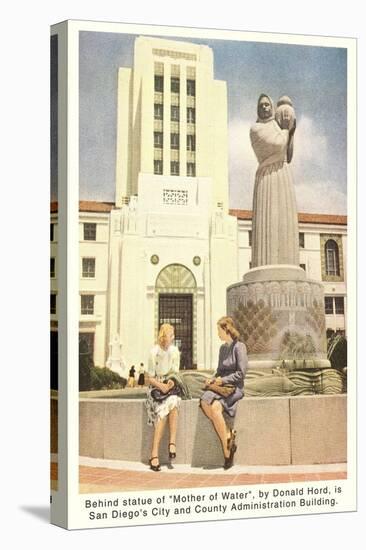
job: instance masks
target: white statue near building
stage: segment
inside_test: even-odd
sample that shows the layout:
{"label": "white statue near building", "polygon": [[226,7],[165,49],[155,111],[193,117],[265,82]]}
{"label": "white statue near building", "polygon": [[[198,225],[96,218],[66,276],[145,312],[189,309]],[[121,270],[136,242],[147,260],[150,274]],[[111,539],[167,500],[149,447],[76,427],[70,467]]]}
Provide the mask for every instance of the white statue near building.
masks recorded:
{"label": "white statue near building", "polygon": [[127,366],[122,355],[122,345],[118,334],[115,334],[109,344],[109,356],[106,365],[109,369],[116,373],[123,378],[127,379],[128,375],[128,371]]}

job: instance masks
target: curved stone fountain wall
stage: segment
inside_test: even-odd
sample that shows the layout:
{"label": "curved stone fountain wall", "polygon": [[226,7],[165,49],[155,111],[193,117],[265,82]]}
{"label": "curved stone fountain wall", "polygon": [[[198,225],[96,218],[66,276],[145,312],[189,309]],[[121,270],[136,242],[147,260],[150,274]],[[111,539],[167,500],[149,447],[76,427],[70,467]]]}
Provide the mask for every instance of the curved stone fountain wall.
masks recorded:
{"label": "curved stone fountain wall", "polygon": [[326,368],[330,366],[326,353],[325,319],[323,289],[321,283],[306,279],[302,268],[278,266],[272,269],[262,268],[250,271],[244,276],[244,281],[231,285],[227,290],[227,312],[235,321],[248,350],[250,368],[264,368],[285,366],[289,369]]}

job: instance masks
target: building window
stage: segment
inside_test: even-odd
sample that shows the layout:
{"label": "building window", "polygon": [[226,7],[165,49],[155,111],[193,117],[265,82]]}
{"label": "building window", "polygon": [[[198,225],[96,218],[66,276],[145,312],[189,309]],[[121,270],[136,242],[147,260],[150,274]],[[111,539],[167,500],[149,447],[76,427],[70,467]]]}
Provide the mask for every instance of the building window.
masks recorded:
{"label": "building window", "polygon": [[189,107],[187,109],[187,122],[190,123],[195,123],[196,119],[196,113],[195,108]]}
{"label": "building window", "polygon": [[344,297],[336,297],[334,298],[335,304],[335,313],[338,315],[344,314]]}
{"label": "building window", "polygon": [[195,96],[196,94],[196,81],[191,79],[187,79],[187,95],[190,96]]}
{"label": "building window", "polygon": [[56,294],[50,294],[50,313],[52,314],[56,314]]}
{"label": "building window", "polygon": [[161,175],[163,174],[163,161],[161,160],[154,160],[154,174]]}
{"label": "building window", "polygon": [[179,106],[173,105],[171,107],[171,121],[179,121],[180,119],[180,117]]}
{"label": "building window", "polygon": [[82,258],[82,277],[87,278],[95,278],[95,258]]}
{"label": "building window", "polygon": [[248,232],[248,242],[250,248],[252,245],[252,232],[250,229]]}
{"label": "building window", "polygon": [[179,93],[180,87],[180,79],[176,77],[171,77],[171,92],[174,93]]}
{"label": "building window", "polygon": [[187,135],[187,151],[194,151],[196,150],[196,146],[195,135]]}
{"label": "building window", "polygon": [[339,252],[337,243],[332,239],[328,239],[325,244],[325,257],[326,271],[326,275],[336,276],[340,276],[339,263]]}
{"label": "building window", "polygon": [[81,295],[81,314],[84,315],[93,315],[94,313],[94,295]]}
{"label": "building window", "polygon": [[333,297],[327,297],[327,296],[324,298],[325,302],[325,314],[333,314]]}
{"label": "building window", "polygon": [[175,161],[173,161],[169,164],[171,164],[171,175],[179,176],[179,162]]}
{"label": "building window", "polygon": [[196,168],[195,163],[193,163],[189,162],[188,164],[187,162],[187,176],[191,177],[195,177],[196,173]]}
{"label": "building window", "polygon": [[302,268],[305,272],[306,270],[306,264],[302,263],[299,264],[300,268]]}
{"label": "building window", "polygon": [[299,247],[301,248],[305,248],[305,234],[303,233],[299,233]]}
{"label": "building window", "polygon": [[179,149],[179,134],[175,133],[171,133],[171,149]]}
{"label": "building window", "polygon": [[343,253],[342,235],[332,234],[320,234],[321,269],[322,271],[322,280],[335,282],[344,280]]}
{"label": "building window", "polygon": [[56,224],[52,223],[50,225],[50,241],[54,241],[54,225]]}
{"label": "building window", "polygon": [[164,77],[161,75],[155,75],[154,78],[154,91],[157,92],[163,92],[164,88]]}
{"label": "building window", "polygon": [[163,148],[163,133],[161,132],[154,132],[154,147],[159,148]]}
{"label": "building window", "polygon": [[325,299],[325,313],[328,314],[344,315],[344,297],[332,297],[326,296]]}
{"label": "building window", "polygon": [[52,257],[50,259],[50,276],[51,278],[55,278],[55,259],[56,258]]}
{"label": "building window", "polygon": [[155,103],[154,106],[154,118],[157,120],[163,120],[163,104]]}
{"label": "building window", "polygon": [[252,261],[250,261],[249,264],[249,269],[252,269]]}
{"label": "building window", "polygon": [[84,223],[84,240],[91,240],[95,241],[96,239],[96,223]]}

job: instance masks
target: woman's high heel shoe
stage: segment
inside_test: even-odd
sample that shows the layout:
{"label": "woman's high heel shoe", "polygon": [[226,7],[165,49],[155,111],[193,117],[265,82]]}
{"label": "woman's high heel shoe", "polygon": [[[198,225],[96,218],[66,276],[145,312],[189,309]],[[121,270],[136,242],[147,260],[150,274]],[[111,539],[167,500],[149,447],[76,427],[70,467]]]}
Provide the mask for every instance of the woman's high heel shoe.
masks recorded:
{"label": "woman's high heel shoe", "polygon": [[156,472],[161,470],[159,462],[155,465],[152,464],[152,461],[155,460],[159,460],[159,457],[151,457],[149,460],[150,468],[151,470],[156,471]]}
{"label": "woman's high heel shoe", "polygon": [[233,465],[233,463],[234,455],[237,449],[237,446],[234,444],[231,448],[229,457],[225,457],[224,466],[222,467],[226,470],[232,467]]}
{"label": "woman's high heel shoe", "polygon": [[224,465],[224,469],[228,469],[232,467],[233,465],[234,455],[237,449],[237,446],[235,442],[236,435],[236,431],[234,430],[230,430],[230,436],[228,440],[228,443],[229,457],[225,457]]}
{"label": "woman's high heel shoe", "polygon": [[169,458],[172,459],[176,458],[176,452],[171,452],[170,448],[172,447],[170,446],[174,446],[174,448],[176,448],[176,444],[174,443],[169,443]]}

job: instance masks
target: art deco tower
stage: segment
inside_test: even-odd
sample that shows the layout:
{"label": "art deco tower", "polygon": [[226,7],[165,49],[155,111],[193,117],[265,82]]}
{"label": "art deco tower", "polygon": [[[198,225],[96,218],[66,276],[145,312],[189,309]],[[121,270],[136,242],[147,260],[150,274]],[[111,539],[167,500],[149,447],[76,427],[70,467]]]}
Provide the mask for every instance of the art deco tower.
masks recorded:
{"label": "art deco tower", "polygon": [[181,368],[211,368],[216,364],[219,342],[216,332],[216,320],[226,312],[226,287],[238,279],[237,220],[228,212],[228,135],[226,82],[214,79],[213,51],[208,46],[149,37],[140,37],[135,40],[134,61],[132,68],[120,68],[118,74],[118,102],[116,180],[116,207],[111,214],[110,256],[109,341],[120,343],[127,363],[145,362],[150,347],[156,338],[159,325],[165,321],[174,325],[177,344],[181,351]]}
{"label": "art deco tower", "polygon": [[124,197],[139,194],[139,179],[153,176],[178,177],[211,177],[213,182],[212,201],[214,208],[219,202],[227,212],[228,202],[227,95],[225,82],[213,79],[213,51],[207,46],[154,38],[140,37],[135,40],[134,68],[120,68],[118,79],[118,133],[116,181],[116,205],[121,206]]}

